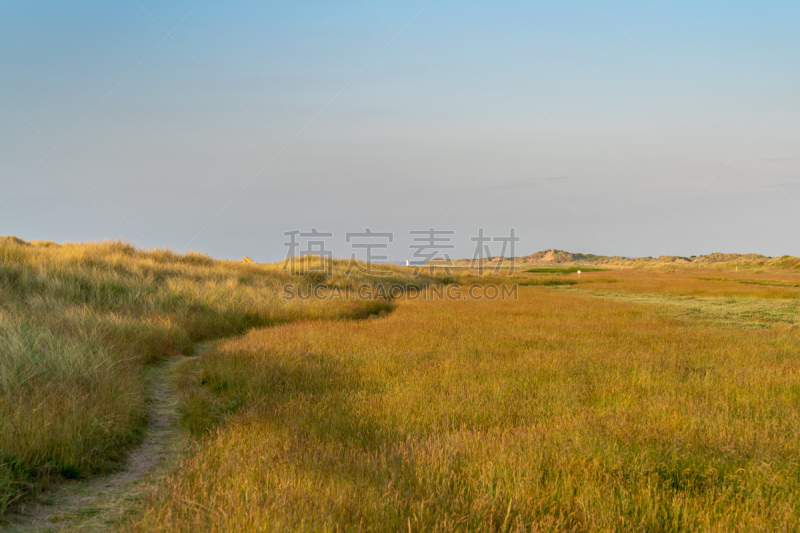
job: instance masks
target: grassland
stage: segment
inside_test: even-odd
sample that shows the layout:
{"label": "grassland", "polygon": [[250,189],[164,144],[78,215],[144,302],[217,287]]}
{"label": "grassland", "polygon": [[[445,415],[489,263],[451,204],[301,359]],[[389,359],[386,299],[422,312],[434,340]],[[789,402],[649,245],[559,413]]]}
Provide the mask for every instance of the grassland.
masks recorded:
{"label": "grassland", "polygon": [[594,272],[606,270],[606,269],[594,267],[576,266],[554,266],[552,267],[535,267],[526,269],[523,271],[528,273],[549,274],[571,274],[579,272]]}
{"label": "grassland", "polygon": [[[632,531],[797,531],[800,527],[800,298],[794,271],[746,272],[732,278],[710,268],[633,269],[553,275],[535,272],[484,278],[462,270],[450,277],[408,278],[410,270],[397,268],[391,280],[422,287],[497,283],[518,284],[517,300],[399,298],[393,301],[281,301],[281,285],[296,282],[277,266],[214,261],[202,255],[139,251],[120,243],[58,247],[6,241],[0,247],[0,330],[2,334],[2,459],[7,501],[60,476],[87,475],[109,469],[136,439],[143,420],[142,374],[149,364],[192,350],[196,342],[217,338],[202,355],[176,366],[182,427],[192,443],[186,456],[163,476],[152,481],[118,528],[127,531]],[[332,277],[304,274],[304,284],[338,286],[376,280],[348,278],[338,263]]]}
{"label": "grassland", "polygon": [[[674,274],[622,272],[593,284],[567,285],[568,290],[538,286],[520,286],[518,301],[404,301],[389,316],[353,323],[318,321],[255,330],[240,338],[221,342],[186,372],[182,405],[189,414],[199,402],[219,411],[235,406],[218,424],[197,423],[198,449],[170,476],[153,485],[146,501],[126,526],[128,530],[391,531],[493,531],[715,531],[796,530],[800,525],[800,411],[800,339],[793,293],[763,293],[777,288],[732,283],[733,289]],[[709,305],[730,289],[744,305],[786,305],[780,317],[759,328],[742,327],[753,321],[747,310],[718,321],[663,303],[671,299]],[[699,293],[699,282],[709,294],[685,298],[670,293]],[[648,290],[652,300],[632,301]]]}
{"label": "grassland", "polygon": [[[174,355],[192,353],[196,342],[239,334],[251,328],[307,319],[361,318],[391,307],[389,302],[373,301],[335,302],[283,301],[280,288],[293,278],[279,267],[216,261],[198,253],[176,254],[167,250],[144,252],[120,242],[62,246],[51,243],[29,243],[13,238],[0,239],[0,515],[13,502],[61,478],[80,478],[115,468],[138,438],[145,421],[144,368]],[[347,284],[358,280],[344,277],[345,264],[335,264],[330,278],[316,274],[302,278],[314,283]]]}

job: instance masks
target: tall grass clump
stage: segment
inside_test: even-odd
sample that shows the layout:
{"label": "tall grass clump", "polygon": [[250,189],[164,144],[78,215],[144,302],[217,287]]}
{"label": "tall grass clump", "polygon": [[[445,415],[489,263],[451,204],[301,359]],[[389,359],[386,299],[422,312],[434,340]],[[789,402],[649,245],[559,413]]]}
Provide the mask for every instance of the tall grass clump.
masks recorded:
{"label": "tall grass clump", "polygon": [[[196,342],[237,334],[253,327],[310,319],[359,318],[389,308],[390,302],[285,301],[282,297],[282,285],[298,280],[278,265],[263,265],[214,260],[200,253],[177,254],[169,250],[140,251],[125,243],[76,244],[28,243],[16,238],[0,238],[0,515],[14,501],[60,478],[77,478],[112,469],[138,437],[145,420],[143,368],[176,354],[191,354]],[[345,264],[337,262],[332,265],[331,283],[345,283]],[[393,278],[423,285],[431,279],[407,280],[398,268]]]}

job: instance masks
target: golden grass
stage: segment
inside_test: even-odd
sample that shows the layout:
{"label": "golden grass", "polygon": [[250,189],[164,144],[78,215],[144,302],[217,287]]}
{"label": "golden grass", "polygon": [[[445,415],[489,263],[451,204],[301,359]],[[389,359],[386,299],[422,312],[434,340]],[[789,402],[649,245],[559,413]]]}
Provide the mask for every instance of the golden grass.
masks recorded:
{"label": "golden grass", "polygon": [[332,530],[754,531],[800,529],[800,349],[797,273],[680,268],[676,271],[631,269],[556,276],[522,272],[512,277],[481,278],[469,271],[456,271],[451,279],[413,278],[399,266],[388,279],[345,276],[346,263],[335,262],[332,275],[301,271],[302,283],[315,287],[385,286],[390,283],[519,283],[519,301],[346,301],[282,300],[282,286],[297,281],[278,266],[214,260],[200,254],[137,250],[127,244],[63,245],[0,238],[0,513],[14,500],[60,477],[81,477],[113,468],[136,441],[144,421],[143,369],[169,356],[191,352],[196,342],[250,333],[219,342],[198,359],[183,362],[179,378],[182,425],[196,439],[189,456],[165,478],[155,481],[122,528],[135,531]]}
{"label": "golden grass", "polygon": [[[699,272],[694,270],[686,269],[675,272],[629,269],[581,274],[582,289],[598,292],[621,292],[637,294],[658,294],[682,296],[717,297],[746,297],[796,299],[800,298],[800,288],[791,285],[795,282],[800,282],[800,276],[795,272],[737,273],[733,278],[730,272],[723,273],[709,269]],[[576,280],[577,274],[562,277],[569,280]],[[770,281],[778,283],[772,285]]]}
{"label": "golden grass", "polygon": [[[653,311],[654,307],[542,287],[520,287],[518,301],[404,301],[388,316],[357,322],[318,321],[280,325],[219,343],[184,373],[182,405],[190,420],[202,419],[202,413],[190,413],[199,402],[217,417],[196,425],[197,448],[171,475],[152,485],[147,498],[125,526],[133,531],[418,531],[565,531],[716,531],[797,530],[800,526],[800,340],[797,330],[719,328]],[[663,293],[698,291],[696,282],[679,276],[670,283],[656,275],[650,286]],[[625,272],[613,286],[642,290],[646,281]],[[774,289],[736,284],[737,290]]]}
{"label": "golden grass", "polygon": [[[53,243],[27,243],[15,238],[0,238],[0,516],[11,502],[59,477],[82,477],[113,468],[137,439],[145,421],[143,367],[173,355],[191,353],[196,342],[242,333],[249,328],[306,319],[360,318],[390,307],[388,302],[319,302],[283,301],[282,285],[296,280],[277,266],[213,260],[199,253],[176,254],[168,250],[139,251],[124,243],[57,245]],[[328,283],[352,283],[344,274],[346,264],[337,262]],[[392,279],[410,279],[398,267]],[[413,283],[426,283],[431,279],[422,277]]]}

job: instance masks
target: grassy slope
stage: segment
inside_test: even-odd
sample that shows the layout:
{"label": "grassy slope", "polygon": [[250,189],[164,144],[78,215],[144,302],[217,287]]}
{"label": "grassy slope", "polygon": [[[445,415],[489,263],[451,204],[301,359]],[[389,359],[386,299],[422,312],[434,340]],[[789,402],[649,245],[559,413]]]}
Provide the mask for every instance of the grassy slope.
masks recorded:
{"label": "grassy slope", "polygon": [[[253,331],[242,338],[220,343],[185,374],[184,410],[198,404],[234,407],[220,425],[196,427],[204,435],[196,452],[171,476],[152,487],[148,500],[127,527],[136,531],[229,530],[555,530],[601,531],[624,530],[796,530],[800,525],[800,412],[800,333],[787,327],[750,330],[673,317],[650,306],[540,287],[520,287],[519,302],[405,301],[388,317],[354,323],[319,321]],[[774,287],[747,286],[734,282],[727,286],[661,274],[648,281],[641,272],[619,275],[609,288],[626,293],[696,294],[706,290],[713,297],[733,290],[738,297],[780,298]],[[581,290],[594,290],[595,284],[581,284]]]}
{"label": "grassy slope", "polygon": [[[164,250],[143,252],[121,242],[60,246],[49,243],[27,243],[14,238],[0,238],[0,515],[12,501],[58,477],[80,477],[112,468],[136,439],[144,421],[143,367],[172,355],[191,352],[195,342],[241,333],[249,328],[305,319],[362,317],[388,306],[385,302],[287,302],[280,300],[282,284],[291,280],[279,267],[216,261],[196,253],[180,255]],[[345,283],[342,264],[337,264],[331,283]]]}

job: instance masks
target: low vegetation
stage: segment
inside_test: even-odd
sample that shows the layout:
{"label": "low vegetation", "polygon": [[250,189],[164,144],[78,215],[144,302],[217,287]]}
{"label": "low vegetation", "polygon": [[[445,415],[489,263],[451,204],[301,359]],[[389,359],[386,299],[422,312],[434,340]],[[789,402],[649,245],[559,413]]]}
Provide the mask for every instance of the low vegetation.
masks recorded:
{"label": "low vegetation", "polygon": [[[216,261],[200,254],[137,250],[127,244],[61,245],[0,240],[0,511],[61,477],[84,477],[114,468],[139,438],[145,421],[144,371],[167,358],[192,352],[198,342],[217,339],[200,355],[175,365],[182,430],[189,438],[188,454],[162,476],[151,480],[118,527],[130,531],[466,531],[710,531],[797,530],[800,526],[800,328],[800,294],[795,271],[743,272],[732,278],[701,264],[675,269],[582,270],[581,277],[534,272],[482,277],[467,268],[436,277],[396,266],[388,279],[345,273],[346,263],[334,262],[331,274],[292,264],[298,276],[291,276],[279,265]],[[365,282],[376,289],[396,284],[440,296],[428,299],[389,292],[393,299],[282,298],[284,284],[300,284],[325,297]],[[449,298],[445,287],[494,284],[518,285],[505,300]]]}
{"label": "low vegetation", "polygon": [[[144,367],[176,354],[190,354],[196,342],[242,333],[250,328],[307,319],[361,318],[390,308],[391,303],[382,301],[282,301],[282,284],[295,280],[278,265],[270,266],[217,261],[198,253],[176,254],[167,250],[144,252],[120,242],[79,245],[56,245],[52,243],[29,243],[13,238],[0,239],[0,514],[16,499],[38,490],[54,479],[82,477],[114,468],[139,436],[139,431],[145,422],[143,374]],[[330,278],[323,276],[330,285],[353,283],[358,278],[344,277],[345,263],[336,263]],[[394,279],[411,280],[397,268]],[[429,279],[419,278],[412,282],[425,284]]]}
{"label": "low vegetation", "polygon": [[800,327],[800,300],[794,299],[731,297],[709,297],[602,292],[596,295],[616,300],[639,303],[654,306],[653,312],[683,318],[699,319],[693,323],[699,326],[705,326],[709,324],[752,329],[760,329],[776,327]]}
{"label": "low vegetation", "polygon": [[579,266],[559,267],[537,267],[525,269],[524,272],[542,274],[571,274],[579,272],[594,272],[608,270],[603,268]]}
{"label": "low vegetation", "polygon": [[698,279],[710,281],[733,281],[748,284],[770,286],[789,287],[800,288],[800,282],[796,281],[785,281],[765,279],[736,279],[716,277],[699,277]]}
{"label": "low vegetation", "polygon": [[[749,273],[747,278],[725,278],[717,276],[698,276],[696,270],[679,270],[675,271],[630,269],[608,270],[602,273],[590,273],[581,276],[581,289],[597,293],[612,292],[620,292],[634,294],[654,294],[684,296],[737,298],[796,299],[800,298],[800,292],[792,285],[798,281],[798,273],[790,272]],[[575,275],[564,278],[574,280]],[[713,277],[713,281],[704,278]],[[773,283],[777,281],[786,283]]]}
{"label": "low vegetation", "polygon": [[[198,448],[172,474],[151,487],[148,498],[127,524],[128,530],[289,531],[362,530],[711,531],[796,530],[800,525],[800,411],[800,334],[788,323],[777,321],[762,329],[741,328],[747,313],[722,323],[690,315],[675,316],[659,304],[598,298],[588,293],[589,283],[570,290],[520,286],[518,301],[405,301],[386,317],[352,323],[317,321],[256,330],[240,338],[218,343],[193,367],[185,369],[182,405],[199,438]],[[194,411],[199,403],[220,415],[211,425]]]}

